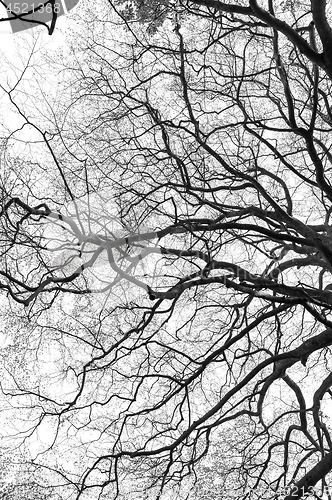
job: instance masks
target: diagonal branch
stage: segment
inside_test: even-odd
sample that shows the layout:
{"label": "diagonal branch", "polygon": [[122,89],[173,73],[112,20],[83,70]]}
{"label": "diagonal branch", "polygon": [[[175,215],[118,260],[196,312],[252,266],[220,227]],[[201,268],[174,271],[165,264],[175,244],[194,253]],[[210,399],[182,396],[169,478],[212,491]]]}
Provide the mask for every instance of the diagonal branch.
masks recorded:
{"label": "diagonal branch", "polygon": [[317,484],[321,480],[331,471],[332,467],[332,452],[330,452],[321,460],[310,470],[306,473],[304,477],[297,482],[294,486],[292,486],[290,494],[285,497],[284,496],[284,500],[294,500],[302,498],[308,491],[310,493],[311,488]]}

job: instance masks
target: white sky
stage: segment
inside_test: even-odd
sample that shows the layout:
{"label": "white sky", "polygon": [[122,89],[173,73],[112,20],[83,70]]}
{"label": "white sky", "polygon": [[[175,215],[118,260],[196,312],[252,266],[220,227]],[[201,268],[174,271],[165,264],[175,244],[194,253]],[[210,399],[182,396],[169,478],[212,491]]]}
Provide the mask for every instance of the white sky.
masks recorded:
{"label": "white sky", "polygon": [[[30,48],[34,43],[40,48],[47,51],[49,55],[56,54],[59,49],[65,47],[66,35],[73,25],[73,21],[69,19],[69,15],[64,15],[57,19],[55,32],[50,36],[45,27],[39,26],[16,34],[8,33],[4,33],[4,26],[10,26],[9,23],[0,23],[0,56],[1,60],[0,79],[0,86],[11,90],[21,76],[22,72],[31,52]],[[24,122],[19,116],[6,94],[0,87],[0,137],[8,137],[8,135],[21,127]],[[45,73],[45,67],[40,70],[41,75],[45,74],[43,81],[43,90],[47,91],[47,86],[56,85],[56,81],[53,82],[50,72]],[[26,139],[31,139],[32,130],[25,126],[22,133],[15,134],[15,138]],[[22,90],[29,94],[29,73],[25,75],[23,87],[20,83],[16,90],[20,92]],[[36,57],[37,62],[41,57],[40,52]]]}

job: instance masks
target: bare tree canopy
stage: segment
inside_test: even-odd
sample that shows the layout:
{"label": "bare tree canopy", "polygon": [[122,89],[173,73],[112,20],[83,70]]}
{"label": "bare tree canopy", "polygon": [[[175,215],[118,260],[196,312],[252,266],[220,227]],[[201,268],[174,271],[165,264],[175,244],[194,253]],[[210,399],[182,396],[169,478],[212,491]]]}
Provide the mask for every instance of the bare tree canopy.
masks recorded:
{"label": "bare tree canopy", "polygon": [[168,498],[221,499],[331,498],[332,440],[331,432],[332,362],[332,133],[332,4],[325,1],[234,1],[202,0],[169,2],[152,0],[84,5],[68,42],[69,49],[38,69],[31,56],[21,75],[0,85],[20,124],[2,135],[0,235],[4,344],[1,354],[1,413],[4,424],[3,446],[24,451],[37,484],[63,499]]}

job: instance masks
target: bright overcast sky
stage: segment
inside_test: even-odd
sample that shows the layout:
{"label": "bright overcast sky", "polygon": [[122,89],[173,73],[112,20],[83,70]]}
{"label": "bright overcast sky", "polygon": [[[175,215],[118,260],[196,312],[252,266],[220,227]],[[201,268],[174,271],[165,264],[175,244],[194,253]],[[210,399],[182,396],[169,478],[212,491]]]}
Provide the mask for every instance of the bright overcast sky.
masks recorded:
{"label": "bright overcast sky", "polygon": [[[56,23],[56,28],[51,37],[45,28],[41,26],[15,34],[9,33],[5,33],[5,28],[10,26],[8,22],[0,23],[0,55],[2,63],[0,73],[0,85],[7,89],[12,88],[20,77],[25,64],[29,57],[31,50],[29,49],[34,43],[45,52],[45,50],[50,54],[55,53],[65,44],[65,34],[70,28],[71,22],[67,16],[61,16]],[[0,89],[0,136],[4,136],[20,127],[23,123],[10,103],[8,96]],[[47,92],[47,84],[52,85],[49,72],[46,73],[43,87]],[[29,91],[27,80],[24,86],[26,91]],[[24,133],[28,133],[28,129],[24,128]],[[45,66],[40,72],[45,71]]]}

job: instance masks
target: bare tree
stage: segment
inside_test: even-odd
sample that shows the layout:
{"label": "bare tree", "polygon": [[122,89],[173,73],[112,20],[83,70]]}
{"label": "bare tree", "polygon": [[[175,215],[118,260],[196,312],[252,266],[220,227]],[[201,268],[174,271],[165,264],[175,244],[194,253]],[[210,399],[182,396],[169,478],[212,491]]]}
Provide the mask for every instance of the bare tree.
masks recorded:
{"label": "bare tree", "polygon": [[[156,498],[170,495],[227,498],[300,498],[306,495],[329,496],[332,450],[330,411],[332,323],[331,250],[331,54],[330,4],[325,2],[225,2],[198,0],[190,2],[113,5],[85,11],[71,54],[55,67],[65,75],[55,99],[33,92],[34,111],[19,98],[24,79],[6,91],[12,105],[34,136],[21,154],[9,156],[7,152],[21,131],[13,132],[4,143],[5,174],[2,181],[1,242],[2,261],[1,284],[11,308],[11,318],[26,316],[23,334],[12,334],[3,359],[2,389],[11,422],[23,411],[20,433],[12,432],[30,449],[35,447],[35,464],[60,478],[64,493],[80,499],[151,495]],[[20,351],[19,363],[12,362]]]}

